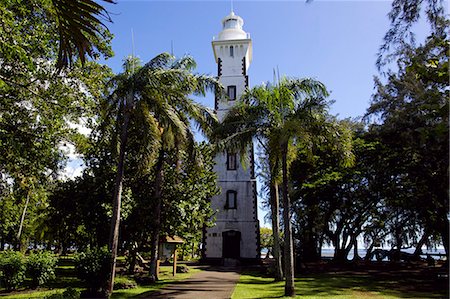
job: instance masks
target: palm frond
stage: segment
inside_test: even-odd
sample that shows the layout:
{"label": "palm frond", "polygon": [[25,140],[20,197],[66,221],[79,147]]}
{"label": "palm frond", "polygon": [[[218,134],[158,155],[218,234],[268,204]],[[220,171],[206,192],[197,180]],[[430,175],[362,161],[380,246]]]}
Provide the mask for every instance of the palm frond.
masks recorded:
{"label": "palm frond", "polygon": [[167,68],[171,65],[173,60],[174,60],[174,56],[166,52],[165,52],[158,55],[152,59],[147,63],[144,66],[145,69],[162,69]]}
{"label": "palm frond", "polygon": [[182,115],[177,112],[176,109],[163,99],[159,101],[153,103],[159,103],[158,107],[154,106],[155,116],[160,124],[162,129],[167,130],[171,130],[173,134],[174,134],[179,138],[187,139],[188,124],[181,119]]}
{"label": "palm frond", "polygon": [[204,75],[195,75],[195,89],[191,92],[195,95],[203,96],[206,95],[206,92],[213,92],[222,93],[224,92],[224,88],[220,82],[217,79],[210,76]]}
{"label": "palm frond", "polygon": [[314,79],[310,78],[304,78],[300,79],[286,79],[282,81],[282,85],[286,86],[290,90],[293,92],[296,99],[299,99],[307,97],[310,98],[325,98],[329,96],[329,93],[326,88],[324,84]]}
{"label": "palm frond", "polygon": [[176,60],[175,60],[171,66],[172,69],[181,69],[185,70],[190,71],[196,68],[197,66],[196,62],[195,61],[192,56],[186,55],[181,58]]}
{"label": "palm frond", "polygon": [[155,162],[161,146],[161,132],[159,129],[159,124],[150,109],[145,102],[139,102],[132,119],[132,124],[130,129],[131,135],[135,140],[136,144],[133,147],[135,152],[133,152],[133,159],[137,161],[138,169],[140,172],[145,173],[151,169]]}
{"label": "palm frond", "polygon": [[[101,19],[111,22],[113,22],[104,7],[92,0],[51,0],[55,9],[55,16],[59,33],[59,50],[57,64],[57,68],[63,68],[73,63],[75,52],[84,64],[87,56],[93,56],[93,51],[95,41],[101,37],[105,37],[105,33],[106,27]],[[116,3],[112,0],[102,0],[109,3]]]}

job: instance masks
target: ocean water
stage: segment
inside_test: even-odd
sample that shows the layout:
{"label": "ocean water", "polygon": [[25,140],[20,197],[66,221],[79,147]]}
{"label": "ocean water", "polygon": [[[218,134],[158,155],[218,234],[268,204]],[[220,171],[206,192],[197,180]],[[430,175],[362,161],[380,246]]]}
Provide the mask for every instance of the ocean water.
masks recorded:
{"label": "ocean water", "polygon": [[[445,254],[445,252],[444,248],[438,248],[432,250],[422,249],[423,253],[421,256],[422,258],[426,258],[427,253],[434,254]],[[334,248],[322,248],[321,256],[324,258],[332,258],[334,255]],[[358,255],[362,258],[366,257],[367,250],[365,249],[358,249]],[[415,249],[416,248],[409,248],[411,249],[407,249],[401,250],[404,252],[410,253],[414,253]],[[348,255],[348,259],[351,260],[353,259],[354,253],[352,249]],[[261,256],[264,257],[267,253],[267,249],[263,248],[261,251]],[[436,260],[443,259],[443,257],[435,256],[432,257]],[[390,248],[381,248],[386,250],[390,250]]]}
{"label": "ocean water", "polygon": [[[445,252],[444,248],[438,248],[432,250],[422,249],[423,253],[421,256],[422,258],[426,258],[427,253],[432,254],[445,254]],[[334,248],[322,248],[321,256],[325,258],[332,258],[334,255]],[[363,258],[366,256],[367,250],[365,249],[358,249],[358,255]],[[410,249],[405,249],[401,252],[414,253],[415,249],[416,248],[408,248]],[[353,259],[354,253],[352,249],[349,253],[347,258],[350,260]],[[442,259],[442,257],[437,256],[433,256],[434,259]],[[381,248],[385,250],[390,250],[390,248]]]}

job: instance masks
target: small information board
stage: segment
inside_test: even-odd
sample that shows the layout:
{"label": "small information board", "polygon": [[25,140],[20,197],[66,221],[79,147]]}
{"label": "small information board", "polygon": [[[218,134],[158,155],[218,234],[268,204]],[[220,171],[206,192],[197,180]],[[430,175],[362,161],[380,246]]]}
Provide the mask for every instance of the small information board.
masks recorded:
{"label": "small information board", "polygon": [[158,274],[159,272],[159,262],[162,261],[169,261],[172,256],[173,256],[173,276],[177,275],[176,274],[177,260],[177,245],[180,244],[185,243],[183,239],[177,236],[170,237],[166,236],[167,237],[162,237],[160,238],[160,242],[158,250],[159,254],[158,269]]}

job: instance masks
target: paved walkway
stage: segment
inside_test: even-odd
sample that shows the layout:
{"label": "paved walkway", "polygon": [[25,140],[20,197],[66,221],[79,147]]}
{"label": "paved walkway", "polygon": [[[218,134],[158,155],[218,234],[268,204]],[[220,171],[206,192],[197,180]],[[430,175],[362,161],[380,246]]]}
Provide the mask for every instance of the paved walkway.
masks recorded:
{"label": "paved walkway", "polygon": [[230,298],[239,279],[240,274],[236,268],[220,267],[211,267],[194,274],[188,279],[170,284],[156,292],[150,294],[145,298],[174,299],[196,299],[203,298],[226,299]]}

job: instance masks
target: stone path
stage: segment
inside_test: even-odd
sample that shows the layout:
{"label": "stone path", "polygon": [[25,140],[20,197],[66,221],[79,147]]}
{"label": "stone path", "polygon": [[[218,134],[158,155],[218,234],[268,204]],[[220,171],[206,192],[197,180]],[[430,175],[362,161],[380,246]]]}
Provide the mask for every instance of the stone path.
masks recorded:
{"label": "stone path", "polygon": [[196,299],[205,298],[223,299],[230,298],[239,279],[239,269],[228,267],[209,267],[200,272],[194,274],[188,279],[170,284],[163,288],[144,297],[139,296],[139,298],[180,299]]}

